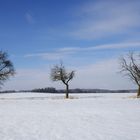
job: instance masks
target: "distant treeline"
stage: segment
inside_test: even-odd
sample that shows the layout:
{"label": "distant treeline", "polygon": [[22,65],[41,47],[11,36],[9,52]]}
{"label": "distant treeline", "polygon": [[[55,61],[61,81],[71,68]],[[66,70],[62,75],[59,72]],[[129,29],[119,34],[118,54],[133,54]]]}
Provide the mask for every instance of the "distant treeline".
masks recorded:
{"label": "distant treeline", "polygon": [[[133,91],[133,89],[129,90],[115,90],[101,89],[83,89],[78,88],[74,89],[70,89],[69,93],[135,93],[138,91],[134,89]],[[31,90],[19,90],[21,91],[12,90],[0,91],[0,93],[10,93],[25,92],[30,92],[45,93],[65,93],[65,90],[63,89],[56,89],[52,87],[48,87],[46,88],[38,88]]]}

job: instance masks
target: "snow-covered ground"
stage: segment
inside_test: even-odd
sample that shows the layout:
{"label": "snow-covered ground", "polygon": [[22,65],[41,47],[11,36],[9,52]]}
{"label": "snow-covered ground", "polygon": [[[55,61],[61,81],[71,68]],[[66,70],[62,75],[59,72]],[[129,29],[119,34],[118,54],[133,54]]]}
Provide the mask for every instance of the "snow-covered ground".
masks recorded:
{"label": "snow-covered ground", "polygon": [[140,100],[131,97],[137,94],[108,94],[71,94],[71,99],[63,99],[64,95],[53,94],[33,93],[15,93],[11,94],[0,94],[0,140],[140,140]]}

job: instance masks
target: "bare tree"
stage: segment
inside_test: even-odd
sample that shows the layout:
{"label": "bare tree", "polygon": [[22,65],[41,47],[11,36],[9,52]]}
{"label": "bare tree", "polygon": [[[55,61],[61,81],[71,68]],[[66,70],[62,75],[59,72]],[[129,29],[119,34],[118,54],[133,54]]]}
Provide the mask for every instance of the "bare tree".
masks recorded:
{"label": "bare tree", "polygon": [[66,71],[66,70],[62,63],[59,65],[55,65],[51,70],[51,79],[54,81],[62,81],[63,85],[64,83],[66,87],[66,98],[69,98],[69,80],[70,82],[73,78],[75,74],[75,72],[73,71],[70,72]]}
{"label": "bare tree", "polygon": [[121,57],[120,62],[121,68],[121,72],[125,73],[125,75],[129,77],[134,83],[138,85],[138,88],[137,97],[140,97],[140,63],[137,62],[140,61],[140,55],[137,56],[137,55],[132,52],[130,53],[125,57]]}
{"label": "bare tree", "polygon": [[12,63],[8,58],[8,54],[6,52],[0,51],[0,85],[3,85],[6,80],[10,78],[9,77],[15,74],[15,71]]}

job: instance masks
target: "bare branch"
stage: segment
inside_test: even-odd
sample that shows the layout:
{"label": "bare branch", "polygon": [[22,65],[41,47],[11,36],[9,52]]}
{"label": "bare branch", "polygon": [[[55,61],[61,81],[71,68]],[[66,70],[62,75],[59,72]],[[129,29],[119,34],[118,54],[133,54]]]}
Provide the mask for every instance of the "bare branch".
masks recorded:
{"label": "bare branch", "polygon": [[2,84],[11,76],[15,74],[15,71],[12,63],[9,59],[8,61],[8,56],[6,52],[4,52],[0,51],[0,85],[4,85]]}
{"label": "bare branch", "polygon": [[58,67],[58,65],[54,66],[51,70],[51,79],[54,81],[62,81],[62,83],[66,85],[66,98],[68,98],[68,92],[69,88],[68,90],[69,85],[68,84],[70,80],[72,80],[75,74],[75,72],[74,71],[68,72],[66,70],[62,63],[61,61],[61,63]]}
{"label": "bare branch", "polygon": [[75,71],[71,71],[73,72],[70,72],[68,77],[70,78],[67,80],[67,84],[70,80],[72,80],[75,75]]}
{"label": "bare branch", "polygon": [[134,53],[130,53],[127,55],[128,59],[127,59],[123,57],[121,59],[121,64],[120,62],[121,68],[121,72],[125,73],[125,75],[126,75],[139,86],[140,86],[140,67],[136,62],[135,58]]}

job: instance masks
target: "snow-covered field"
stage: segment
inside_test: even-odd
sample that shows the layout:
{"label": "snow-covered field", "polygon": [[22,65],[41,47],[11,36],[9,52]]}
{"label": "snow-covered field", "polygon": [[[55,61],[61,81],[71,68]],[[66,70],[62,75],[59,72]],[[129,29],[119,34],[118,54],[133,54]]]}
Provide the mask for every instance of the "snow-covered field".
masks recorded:
{"label": "snow-covered field", "polygon": [[73,99],[63,99],[64,95],[53,94],[33,93],[15,93],[11,94],[0,94],[0,140],[140,140],[140,99],[131,98],[135,94],[100,94],[72,94],[71,97]]}

